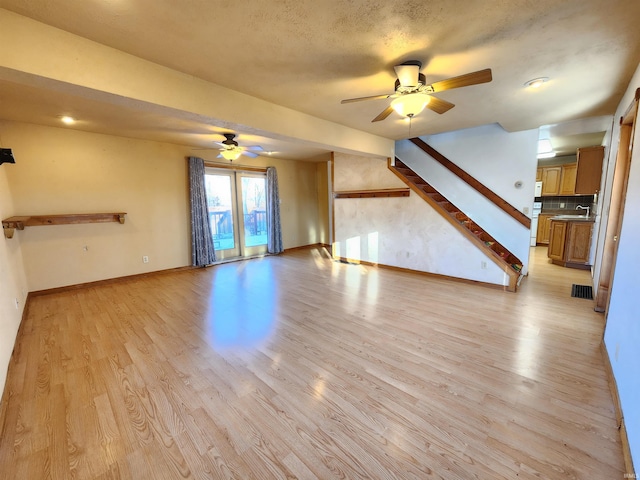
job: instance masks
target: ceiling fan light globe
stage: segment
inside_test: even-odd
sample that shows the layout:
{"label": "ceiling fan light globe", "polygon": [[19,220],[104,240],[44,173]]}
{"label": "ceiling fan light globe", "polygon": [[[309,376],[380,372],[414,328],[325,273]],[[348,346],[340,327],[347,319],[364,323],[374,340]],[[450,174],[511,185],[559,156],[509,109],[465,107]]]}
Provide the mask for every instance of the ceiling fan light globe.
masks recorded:
{"label": "ceiling fan light globe", "polygon": [[417,93],[413,94],[407,94],[394,99],[391,103],[391,107],[400,115],[406,117],[412,117],[422,112],[429,102],[431,97],[424,94]]}
{"label": "ceiling fan light globe", "polygon": [[242,152],[242,150],[240,149],[232,148],[234,149],[225,149],[220,152],[223,157],[227,160],[232,161],[238,159]]}

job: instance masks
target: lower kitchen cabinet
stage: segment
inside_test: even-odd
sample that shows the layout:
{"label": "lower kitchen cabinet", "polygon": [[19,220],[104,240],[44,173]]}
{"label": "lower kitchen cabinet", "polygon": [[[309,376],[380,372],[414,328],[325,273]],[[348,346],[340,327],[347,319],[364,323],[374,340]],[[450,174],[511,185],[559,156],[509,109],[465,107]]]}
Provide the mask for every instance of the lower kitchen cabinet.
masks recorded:
{"label": "lower kitchen cabinet", "polygon": [[567,227],[567,222],[555,221],[551,221],[549,238],[548,257],[557,261],[564,261]]}
{"label": "lower kitchen cabinet", "polygon": [[576,268],[589,268],[589,259],[593,222],[575,221],[551,220],[550,237],[548,252],[548,256],[554,264]]}
{"label": "lower kitchen cabinet", "polygon": [[550,219],[556,215],[550,214],[540,214],[538,218],[538,225],[536,238],[536,242],[539,246],[540,244],[545,245],[549,244],[550,234]]}

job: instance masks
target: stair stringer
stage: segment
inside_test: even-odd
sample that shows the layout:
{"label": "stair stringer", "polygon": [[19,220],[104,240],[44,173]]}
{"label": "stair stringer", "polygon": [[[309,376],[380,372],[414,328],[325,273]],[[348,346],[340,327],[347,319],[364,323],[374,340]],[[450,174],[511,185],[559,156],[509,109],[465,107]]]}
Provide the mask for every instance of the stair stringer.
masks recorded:
{"label": "stair stringer", "polygon": [[[477,225],[422,178],[396,158],[396,165],[392,165],[389,158],[388,168],[413,191],[427,203],[485,255],[489,259],[500,267],[508,278],[508,283],[505,287],[507,291],[515,292],[521,277],[522,262]],[[513,267],[519,265],[520,269]]]}

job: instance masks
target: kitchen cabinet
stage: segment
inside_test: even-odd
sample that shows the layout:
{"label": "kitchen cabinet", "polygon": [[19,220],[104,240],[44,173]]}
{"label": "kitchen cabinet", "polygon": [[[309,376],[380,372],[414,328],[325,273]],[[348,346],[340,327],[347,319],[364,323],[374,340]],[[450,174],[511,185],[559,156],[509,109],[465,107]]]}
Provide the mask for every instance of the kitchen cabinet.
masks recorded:
{"label": "kitchen cabinet", "polygon": [[559,195],[575,195],[575,189],[577,170],[577,163],[572,163],[563,165],[562,164],[561,171],[561,180],[560,184]]}
{"label": "kitchen cabinet", "polygon": [[592,195],[599,192],[601,179],[604,153],[604,146],[593,146],[595,147],[577,148],[577,169],[575,187],[575,194],[586,195]]}
{"label": "kitchen cabinet", "polygon": [[554,264],[575,268],[589,268],[589,259],[593,221],[575,221],[551,220],[550,233],[550,238],[548,250],[548,256]]}
{"label": "kitchen cabinet", "polygon": [[542,167],[542,196],[555,196],[559,195],[562,170],[562,166],[555,166],[551,167]]}
{"label": "kitchen cabinet", "polygon": [[564,257],[566,240],[565,242],[567,227],[567,222],[551,221],[549,238],[548,257],[553,260],[562,261]]}
{"label": "kitchen cabinet", "polygon": [[544,245],[549,244],[550,236],[550,219],[556,215],[548,214],[539,214],[538,221],[538,225],[536,239],[536,244],[542,244]]}
{"label": "kitchen cabinet", "polygon": [[536,181],[542,181],[542,196],[593,195],[599,191],[601,178],[604,150],[603,146],[582,148],[577,150],[578,163],[573,163],[561,165],[544,167],[538,167],[536,173]]}

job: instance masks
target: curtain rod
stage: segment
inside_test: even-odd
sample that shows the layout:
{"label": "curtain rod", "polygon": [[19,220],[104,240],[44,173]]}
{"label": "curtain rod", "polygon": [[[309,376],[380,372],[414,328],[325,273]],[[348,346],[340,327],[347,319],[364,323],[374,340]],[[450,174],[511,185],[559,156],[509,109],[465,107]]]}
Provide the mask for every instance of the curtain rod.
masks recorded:
{"label": "curtain rod", "polygon": [[268,167],[260,167],[238,164],[234,164],[214,162],[205,160],[204,163],[206,167],[221,168],[231,169],[236,170],[240,170],[262,172],[266,172]]}

